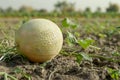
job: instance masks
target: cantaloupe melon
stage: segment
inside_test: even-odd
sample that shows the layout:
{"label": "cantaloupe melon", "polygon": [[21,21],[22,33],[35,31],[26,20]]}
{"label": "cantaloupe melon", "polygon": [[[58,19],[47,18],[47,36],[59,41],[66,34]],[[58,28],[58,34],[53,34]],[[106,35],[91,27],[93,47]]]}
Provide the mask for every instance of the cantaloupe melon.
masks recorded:
{"label": "cantaloupe melon", "polygon": [[56,56],[60,51],[62,47],[63,41],[63,36],[61,31],[59,27],[53,22],[47,19],[33,19],[23,24],[16,32],[15,36],[15,40],[18,50],[24,55],[31,61],[36,62],[44,62],[50,60]]}

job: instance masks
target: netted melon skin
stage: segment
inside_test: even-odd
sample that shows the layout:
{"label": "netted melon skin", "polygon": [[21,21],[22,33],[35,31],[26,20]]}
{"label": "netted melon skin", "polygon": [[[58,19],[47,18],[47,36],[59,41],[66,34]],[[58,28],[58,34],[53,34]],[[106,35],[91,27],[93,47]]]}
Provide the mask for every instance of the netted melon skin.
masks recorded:
{"label": "netted melon skin", "polygon": [[23,24],[18,30],[15,35],[15,39],[16,43],[18,46],[19,51],[24,55],[30,60],[34,62],[44,62],[51,59],[57,55],[60,51],[62,47],[63,41],[63,37],[62,33],[60,29],[56,24],[49,20],[45,19],[33,19]]}

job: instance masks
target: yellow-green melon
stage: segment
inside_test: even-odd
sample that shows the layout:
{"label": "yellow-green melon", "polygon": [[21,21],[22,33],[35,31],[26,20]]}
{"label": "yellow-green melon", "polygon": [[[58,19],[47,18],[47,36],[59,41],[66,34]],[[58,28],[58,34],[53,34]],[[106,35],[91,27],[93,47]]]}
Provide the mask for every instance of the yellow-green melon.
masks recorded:
{"label": "yellow-green melon", "polygon": [[47,19],[33,19],[25,23],[16,31],[15,36],[15,40],[18,50],[30,60],[30,61],[35,62],[44,62],[50,60],[56,56],[60,51],[62,47],[63,41],[63,36],[61,31],[59,27],[53,22]]}

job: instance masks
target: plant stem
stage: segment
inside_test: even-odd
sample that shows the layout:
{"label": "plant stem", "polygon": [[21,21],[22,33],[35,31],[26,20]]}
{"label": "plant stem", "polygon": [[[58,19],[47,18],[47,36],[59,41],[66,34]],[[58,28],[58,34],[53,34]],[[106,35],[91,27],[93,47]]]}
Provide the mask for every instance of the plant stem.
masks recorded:
{"label": "plant stem", "polygon": [[[119,61],[120,63],[120,60],[115,60],[114,58],[110,58],[98,55],[93,54],[89,54],[87,55],[93,58],[98,58],[112,62],[118,63]],[[77,54],[78,54],[80,53],[76,53],[72,52],[74,53],[68,53],[74,56]]]}
{"label": "plant stem", "polygon": [[8,74],[8,77],[14,80],[19,80],[14,77]]}
{"label": "plant stem", "polygon": [[7,80],[8,80],[7,75],[7,73],[4,73],[4,79]]}
{"label": "plant stem", "polygon": [[95,57],[106,60],[117,63],[118,62],[120,62],[120,60],[113,60],[113,58],[108,58],[103,56],[91,54],[89,54],[89,56],[94,57]]}

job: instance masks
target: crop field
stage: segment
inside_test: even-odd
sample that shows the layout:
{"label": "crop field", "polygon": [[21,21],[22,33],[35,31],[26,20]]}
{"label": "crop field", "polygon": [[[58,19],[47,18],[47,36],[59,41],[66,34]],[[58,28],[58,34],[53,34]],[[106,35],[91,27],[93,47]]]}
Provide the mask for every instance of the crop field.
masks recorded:
{"label": "crop field", "polygon": [[25,56],[20,54],[20,53],[16,48],[14,36],[15,38],[15,32],[21,25],[22,24],[28,20],[30,19],[26,18],[1,18],[0,21],[0,80],[120,80],[120,19],[118,18],[113,19],[111,18],[93,18],[95,19],[87,18],[52,18],[48,17],[48,19],[49,19],[56,23],[60,28],[63,34],[64,40],[63,46],[61,51],[60,52],[56,57],[49,61],[42,63],[35,63],[28,60]]}

